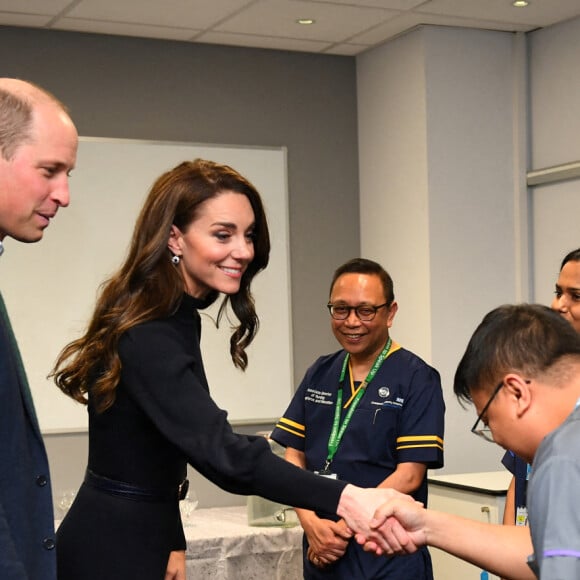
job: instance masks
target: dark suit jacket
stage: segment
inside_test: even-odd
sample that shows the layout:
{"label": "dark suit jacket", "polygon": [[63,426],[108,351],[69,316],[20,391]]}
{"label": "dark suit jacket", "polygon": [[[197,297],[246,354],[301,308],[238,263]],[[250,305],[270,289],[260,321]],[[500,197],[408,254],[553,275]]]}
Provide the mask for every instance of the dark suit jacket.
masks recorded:
{"label": "dark suit jacket", "polygon": [[0,293],[0,579],[5,580],[56,580],[56,561],[53,507],[51,495],[48,462],[22,363],[2,298]]}

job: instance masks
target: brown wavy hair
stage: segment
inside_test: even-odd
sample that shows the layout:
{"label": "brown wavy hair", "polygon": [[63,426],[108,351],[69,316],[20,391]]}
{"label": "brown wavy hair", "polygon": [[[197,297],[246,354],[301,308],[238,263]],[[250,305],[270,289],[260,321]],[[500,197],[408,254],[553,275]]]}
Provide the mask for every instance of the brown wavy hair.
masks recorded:
{"label": "brown wavy hair", "polygon": [[[172,265],[168,242],[172,225],[183,231],[195,220],[203,203],[228,190],[245,195],[251,204],[255,218],[254,233],[254,258],[242,276],[240,288],[236,294],[225,296],[219,308],[216,326],[224,314],[228,303],[239,321],[230,338],[230,352],[234,365],[245,371],[248,359],[245,350],[255,337],[259,324],[250,288],[251,282],[256,274],[268,265],[270,241],[266,217],[260,195],[250,182],[229,166],[198,159],[192,162],[184,162],[159,177],[153,185],[137,220],[127,258],[117,273],[103,284],[92,318],[84,336],[70,343],[61,351],[51,374],[59,388],[70,397],[83,404],[88,404],[87,394],[90,387],[91,400],[99,413],[114,404],[116,388],[120,378],[121,364],[117,349],[120,336],[134,326],[149,320],[167,317],[177,309],[182,298],[185,286],[184,280],[178,269]],[[218,292],[214,290],[213,299],[218,298]]]}

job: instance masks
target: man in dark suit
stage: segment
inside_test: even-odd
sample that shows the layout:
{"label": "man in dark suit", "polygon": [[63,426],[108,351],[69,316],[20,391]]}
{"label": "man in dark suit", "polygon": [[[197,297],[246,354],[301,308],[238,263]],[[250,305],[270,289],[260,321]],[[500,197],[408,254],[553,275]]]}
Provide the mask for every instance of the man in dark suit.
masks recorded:
{"label": "man in dark suit", "polygon": [[[48,462],[24,369],[2,297],[0,292],[0,579],[5,580],[56,580],[56,567],[54,522]],[[4,250],[3,241],[8,237],[27,243],[38,242],[60,207],[66,207],[69,202],[68,175],[75,165],[78,140],[77,132],[63,105],[53,96],[31,83],[14,79],[0,79],[0,257]],[[0,272],[0,290],[3,277],[13,275],[9,272]]]}

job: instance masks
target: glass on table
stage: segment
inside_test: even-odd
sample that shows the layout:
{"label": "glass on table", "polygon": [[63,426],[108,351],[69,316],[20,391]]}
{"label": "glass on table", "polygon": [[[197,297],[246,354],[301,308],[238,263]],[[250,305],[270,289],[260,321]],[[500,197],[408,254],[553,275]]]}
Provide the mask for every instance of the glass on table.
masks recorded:
{"label": "glass on table", "polygon": [[58,498],[57,506],[60,517],[63,519],[72,505],[76,496],[76,490],[68,489],[63,491],[62,491]]}
{"label": "glass on table", "polygon": [[192,516],[199,503],[197,495],[194,489],[190,487],[186,496],[183,500],[180,501],[180,510],[181,514],[182,522],[184,526],[189,526],[193,524],[193,520]]}

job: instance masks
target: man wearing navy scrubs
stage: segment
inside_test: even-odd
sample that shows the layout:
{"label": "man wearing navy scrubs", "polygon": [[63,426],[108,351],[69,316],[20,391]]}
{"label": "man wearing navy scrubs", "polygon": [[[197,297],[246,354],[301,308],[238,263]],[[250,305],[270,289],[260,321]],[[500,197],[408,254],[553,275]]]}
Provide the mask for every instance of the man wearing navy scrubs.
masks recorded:
{"label": "man wearing navy scrubs", "polygon": [[[332,354],[320,357],[308,370],[291,403],[272,433],[272,438],[287,448],[285,456],[288,461],[326,477],[335,477],[365,487],[389,487],[412,495],[419,501],[427,503],[427,468],[440,468],[443,464],[444,405],[439,374],[418,357],[402,347],[390,338],[389,331],[397,310],[391,277],[378,263],[364,259],[354,259],[338,268],[333,278],[328,306],[333,332],[342,349]],[[345,523],[332,515],[297,509],[304,532],[304,578],[418,580],[429,580],[433,577],[429,553],[425,548],[410,557],[377,558],[357,545]]]}

